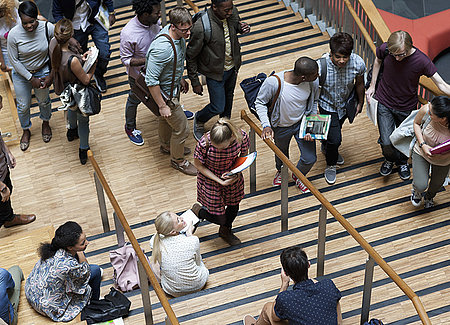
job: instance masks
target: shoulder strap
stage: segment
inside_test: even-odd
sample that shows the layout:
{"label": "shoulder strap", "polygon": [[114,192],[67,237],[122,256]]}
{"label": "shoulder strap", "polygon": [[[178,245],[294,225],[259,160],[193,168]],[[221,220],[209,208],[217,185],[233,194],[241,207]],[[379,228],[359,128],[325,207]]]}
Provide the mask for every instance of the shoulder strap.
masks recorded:
{"label": "shoulder strap", "polygon": [[278,85],[277,90],[274,97],[273,96],[272,102],[269,108],[268,107],[268,111],[269,117],[273,109],[275,104],[278,99],[281,89],[281,80],[279,76],[275,74],[272,75],[277,78]]}
{"label": "shoulder strap", "polygon": [[212,33],[211,25],[209,17],[207,10],[207,8],[205,8],[204,12],[201,16],[201,20],[203,25],[203,29],[206,43],[209,43],[211,39]]}
{"label": "shoulder strap", "polygon": [[327,69],[326,58],[322,57],[318,60],[320,61],[321,70],[321,74],[319,78],[319,86],[323,86],[326,80],[327,73]]}
{"label": "shoulder strap", "polygon": [[172,75],[171,88],[170,92],[169,99],[172,99],[173,95],[174,86],[175,80],[176,69],[177,61],[177,54],[175,45],[171,37],[167,34],[161,34],[156,37],[162,36],[166,37],[169,41],[172,47],[174,54],[174,59]]}

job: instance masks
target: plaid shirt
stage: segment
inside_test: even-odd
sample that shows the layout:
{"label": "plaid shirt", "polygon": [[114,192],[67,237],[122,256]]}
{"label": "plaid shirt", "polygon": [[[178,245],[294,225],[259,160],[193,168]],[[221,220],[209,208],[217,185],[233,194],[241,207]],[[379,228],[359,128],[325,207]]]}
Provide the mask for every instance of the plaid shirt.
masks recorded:
{"label": "plaid shirt", "polygon": [[[363,76],[366,69],[365,64],[362,58],[356,54],[352,53],[348,62],[345,67],[340,68],[333,64],[329,53],[322,56],[326,58],[327,68],[327,74],[325,82],[322,88],[318,103],[321,108],[329,112],[337,112],[340,119],[345,116],[346,112],[344,105],[354,86],[354,81],[357,76]],[[322,74],[320,61],[318,59],[319,71],[319,75]]]}

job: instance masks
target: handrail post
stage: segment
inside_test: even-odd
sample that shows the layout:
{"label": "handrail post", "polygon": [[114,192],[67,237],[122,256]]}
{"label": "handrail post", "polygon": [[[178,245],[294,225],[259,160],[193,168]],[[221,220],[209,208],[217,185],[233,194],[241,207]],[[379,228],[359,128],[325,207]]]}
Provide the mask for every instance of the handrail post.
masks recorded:
{"label": "handrail post", "polygon": [[116,212],[113,213],[115,226],[116,235],[118,246],[119,248],[124,246],[125,242],[124,230],[123,226],[120,221],[116,213]]}
{"label": "handrail post", "polygon": [[283,232],[288,230],[288,168],[287,166],[283,164],[281,168],[281,231]]}
{"label": "handrail post", "polygon": [[[252,193],[256,192],[256,159],[250,166],[250,192]],[[249,134],[250,146],[250,152],[255,152],[256,150],[256,145],[255,132],[251,127],[250,130]]]}
{"label": "handrail post", "polygon": [[371,297],[373,280],[373,277],[375,261],[369,254],[369,256],[366,261],[365,268],[364,284],[363,291],[363,295],[361,313],[361,318],[360,323],[361,325],[368,321],[369,317]]}
{"label": "handrail post", "polygon": [[172,324],[169,318],[167,316],[165,319],[165,325],[172,325]]}
{"label": "handrail post", "polygon": [[326,233],[327,215],[327,211],[326,207],[322,204],[319,210],[318,234],[318,238],[317,261],[317,277],[325,275],[324,274],[324,265],[325,253]]}
{"label": "handrail post", "polygon": [[110,227],[107,212],[105,199],[104,194],[103,187],[98,177],[96,172],[94,172],[94,177],[97,194],[98,202],[102,221],[103,229],[104,232],[108,232],[110,231]]}
{"label": "handrail post", "polygon": [[145,322],[146,325],[151,325],[155,324],[153,322],[152,309],[149,290],[148,279],[144,268],[139,258],[137,262],[138,266],[138,270],[140,287],[143,305],[144,310]]}
{"label": "handrail post", "polygon": [[177,6],[183,6],[183,0],[177,0]]}

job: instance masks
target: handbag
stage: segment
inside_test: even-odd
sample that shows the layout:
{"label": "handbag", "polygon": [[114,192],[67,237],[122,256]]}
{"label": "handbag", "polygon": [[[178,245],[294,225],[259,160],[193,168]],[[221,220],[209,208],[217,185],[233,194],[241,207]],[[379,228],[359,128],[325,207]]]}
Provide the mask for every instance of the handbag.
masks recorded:
{"label": "handbag", "polygon": [[[155,114],[156,116],[160,116],[159,108],[152,96],[148,87],[145,81],[145,67],[140,72],[139,76],[136,78],[135,83],[131,89],[143,104],[149,108],[151,112]],[[171,88],[169,97],[161,88],[161,94],[163,99],[170,108],[173,109],[175,108],[175,104],[171,100],[173,97],[176,70],[177,56],[175,45],[172,39],[169,35],[165,34],[160,34],[155,38],[162,36],[166,37],[169,40],[174,52],[174,60],[172,74]]]}
{"label": "handbag", "polygon": [[95,85],[91,84],[86,86],[78,84],[74,84],[70,86],[72,87],[72,92],[74,99],[77,104],[78,108],[84,116],[89,116],[99,114],[101,110],[101,100],[102,96],[100,91]]}
{"label": "handbag", "polygon": [[89,304],[85,306],[81,313],[81,320],[85,320],[88,324],[92,324],[101,322],[105,322],[120,317],[124,317],[128,315],[130,310],[131,302],[127,297],[118,291],[114,288],[111,288],[109,294],[105,295],[105,299],[97,300],[91,300]]}
{"label": "handbag", "polygon": [[[413,110],[410,114],[392,133],[390,136],[390,140],[393,146],[399,151],[406,156],[410,157],[414,146],[416,142],[415,132],[413,127],[415,118],[419,110]],[[422,130],[428,125],[431,120],[430,116],[426,113],[422,121]]]}

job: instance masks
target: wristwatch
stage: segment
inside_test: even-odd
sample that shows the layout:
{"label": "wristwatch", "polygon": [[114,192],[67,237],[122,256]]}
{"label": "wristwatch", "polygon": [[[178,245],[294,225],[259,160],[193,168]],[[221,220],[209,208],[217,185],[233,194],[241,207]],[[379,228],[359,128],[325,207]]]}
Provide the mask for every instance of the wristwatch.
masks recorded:
{"label": "wristwatch", "polygon": [[424,141],[419,144],[419,148],[422,148],[425,143],[426,145],[426,142]]}

